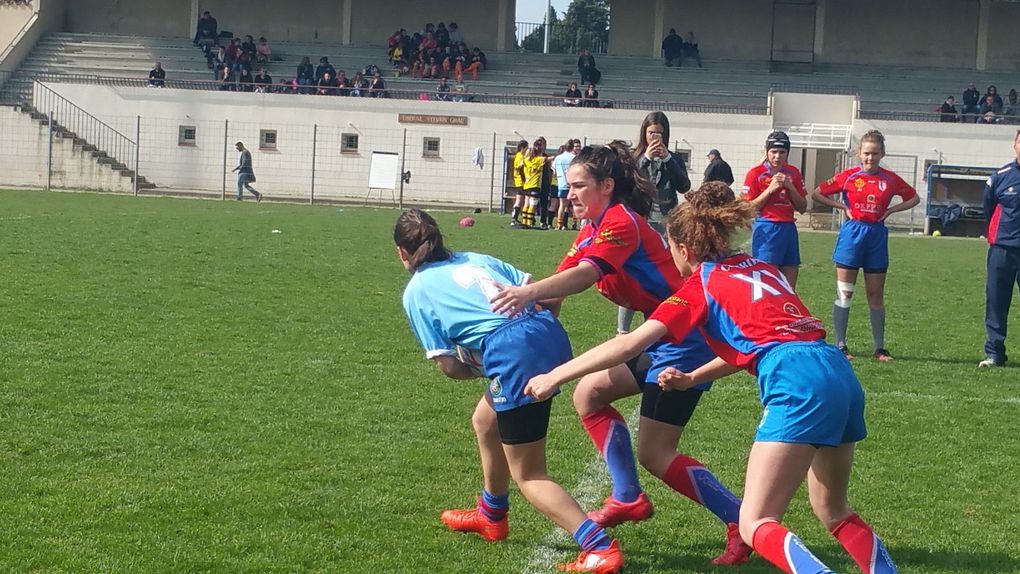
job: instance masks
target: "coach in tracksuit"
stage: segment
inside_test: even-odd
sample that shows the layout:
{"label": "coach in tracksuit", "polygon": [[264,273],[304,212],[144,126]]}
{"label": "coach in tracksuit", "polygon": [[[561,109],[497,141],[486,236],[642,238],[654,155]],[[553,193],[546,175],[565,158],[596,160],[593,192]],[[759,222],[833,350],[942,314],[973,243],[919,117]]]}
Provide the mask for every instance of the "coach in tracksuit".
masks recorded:
{"label": "coach in tracksuit", "polygon": [[987,338],[984,348],[986,358],[979,363],[979,367],[994,367],[1004,365],[1007,359],[1005,348],[1008,314],[1015,284],[1020,286],[1020,129],[1014,137],[1013,148],[1017,158],[990,176],[984,189],[984,213],[989,222],[987,237],[990,245],[987,258],[986,307],[986,324]]}

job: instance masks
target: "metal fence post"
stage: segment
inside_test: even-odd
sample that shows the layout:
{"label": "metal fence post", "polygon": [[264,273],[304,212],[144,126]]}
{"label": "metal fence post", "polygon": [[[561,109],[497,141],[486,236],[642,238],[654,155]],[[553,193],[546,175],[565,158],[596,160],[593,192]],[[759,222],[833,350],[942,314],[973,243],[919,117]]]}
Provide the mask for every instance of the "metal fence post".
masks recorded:
{"label": "metal fence post", "polygon": [[311,186],[309,204],[314,204],[315,183],[316,167],[317,134],[317,124],[313,124],[312,160],[311,167]]}
{"label": "metal fence post", "polygon": [[53,114],[52,110],[48,112],[48,142],[47,165],[47,175],[46,190],[51,191],[52,170],[53,150]]}
{"label": "metal fence post", "polygon": [[140,116],[136,116],[135,144],[133,184],[133,193],[136,197],[139,192],[138,182],[139,172],[138,174],[140,159]]}
{"label": "metal fence post", "polygon": [[223,171],[221,193],[221,200],[225,200],[225,196],[227,173],[227,161],[229,129],[229,120],[225,120],[224,140],[223,149]]}
{"label": "metal fence post", "polygon": [[[489,211],[491,214],[494,210],[494,200],[495,178],[496,150],[496,142],[497,134],[493,131],[493,139],[491,161],[490,190],[489,207]],[[501,199],[502,197],[502,191],[501,193]]]}
{"label": "metal fence post", "polygon": [[400,178],[400,190],[398,207],[403,210],[404,192],[404,186],[406,169],[406,150],[407,128],[403,128],[403,140],[401,156],[401,168],[399,176]]}

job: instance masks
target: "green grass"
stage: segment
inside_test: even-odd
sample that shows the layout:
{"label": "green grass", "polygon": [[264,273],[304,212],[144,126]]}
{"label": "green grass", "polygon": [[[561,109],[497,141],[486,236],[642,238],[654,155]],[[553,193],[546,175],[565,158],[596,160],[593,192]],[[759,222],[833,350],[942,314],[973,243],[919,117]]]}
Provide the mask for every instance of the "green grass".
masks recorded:
{"label": "green grass", "polygon": [[[510,539],[495,545],[445,531],[436,518],[444,507],[470,505],[481,487],[469,416],[484,386],[444,379],[417,347],[399,306],[407,276],[394,255],[390,230],[397,211],[14,191],[0,195],[0,572],[552,572],[536,561],[536,547],[552,545],[556,560],[574,557],[573,543],[550,535],[555,528],[514,493]],[[883,536],[902,573],[1020,573],[1020,546],[1016,536],[1020,467],[1020,369],[982,370],[984,243],[974,240],[895,237],[888,289],[888,345],[899,360],[887,365],[860,358],[854,364],[868,393],[869,438],[860,445],[851,491],[852,502]],[[658,511],[651,521],[617,528],[632,573],[723,572],[707,563],[721,549],[723,528],[709,514],[642,473]],[[718,384],[699,409],[681,444],[737,492],[760,409],[751,378],[741,374]],[[550,273],[570,243],[570,234],[507,231],[497,216],[482,215],[473,230],[455,226],[459,213],[437,213],[453,248],[489,252],[541,277]],[[607,480],[566,396],[555,401],[549,441],[550,471],[569,489],[596,475]],[[835,278],[829,261],[834,235],[804,233],[800,290],[810,309],[828,324]],[[615,310],[592,291],[567,302],[562,317],[576,350],[587,349],[614,332]],[[801,492],[785,520],[837,572],[857,571],[814,518]],[[862,285],[851,316],[851,346],[863,353],[871,344]],[[777,572],[756,557],[743,573]],[[629,418],[638,403],[630,398],[620,408]],[[1010,320],[1020,330],[1019,303]]]}

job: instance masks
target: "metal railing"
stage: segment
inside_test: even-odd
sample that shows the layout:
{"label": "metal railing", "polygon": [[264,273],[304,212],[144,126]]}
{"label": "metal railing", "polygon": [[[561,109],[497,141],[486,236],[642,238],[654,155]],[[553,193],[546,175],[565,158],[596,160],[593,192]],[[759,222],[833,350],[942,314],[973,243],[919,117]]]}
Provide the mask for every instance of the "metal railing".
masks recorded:
{"label": "metal railing", "polygon": [[51,130],[63,137],[72,137],[81,141],[82,146],[93,146],[95,151],[108,157],[115,166],[118,164],[126,169],[135,164],[137,146],[135,141],[100,120],[36,80],[33,84],[32,106],[40,114],[48,115],[53,122]]}
{"label": "metal railing", "polygon": [[[606,41],[595,31],[589,30],[576,26],[567,25],[559,22],[550,23],[549,53],[562,54],[575,54],[584,49],[588,49],[594,54],[606,54],[608,45]],[[516,40],[518,48],[523,51],[532,52],[543,52],[545,36],[545,23],[539,22],[516,22]]]}
{"label": "metal railing", "polygon": [[39,17],[38,11],[35,11],[9,43],[0,54],[0,65],[4,62],[10,54],[23,38],[27,32],[35,23]]}

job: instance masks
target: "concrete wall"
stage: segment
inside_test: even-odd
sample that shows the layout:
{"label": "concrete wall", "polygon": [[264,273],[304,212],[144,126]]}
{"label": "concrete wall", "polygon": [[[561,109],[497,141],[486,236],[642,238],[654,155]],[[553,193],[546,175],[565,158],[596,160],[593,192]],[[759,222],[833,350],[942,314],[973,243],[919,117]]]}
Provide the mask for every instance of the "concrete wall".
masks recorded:
{"label": "concrete wall", "polygon": [[229,30],[239,37],[249,34],[256,38],[263,35],[272,40],[289,41],[341,43],[343,26],[343,0],[306,0],[298,3],[282,0],[263,0],[254,5],[248,0],[199,0],[199,14],[207,10],[215,17],[221,30]]}
{"label": "concrete wall", "polygon": [[70,32],[88,32],[166,36],[182,36],[186,30],[192,29],[190,1],[184,0],[175,0],[162,2],[129,0],[74,0],[66,3],[66,30]]}
{"label": "concrete wall", "polygon": [[882,0],[826,1],[824,28],[824,49],[815,60],[820,63],[903,65],[973,68],[976,61],[979,0],[904,0],[893,2]]}
{"label": "concrete wall", "polygon": [[615,55],[625,55],[647,57],[657,57],[659,52],[659,46],[654,45],[654,19],[656,0],[630,0],[625,4],[618,2],[610,12],[609,53]]}
{"label": "concrete wall", "polygon": [[987,69],[992,70],[1004,70],[1014,72],[1020,71],[1020,44],[1017,40],[1017,25],[1020,21],[1020,4],[1014,3],[993,2],[990,6],[990,12],[988,34]]}
{"label": "concrete wall", "polygon": [[[691,0],[665,1],[663,27],[665,32],[674,27],[681,36],[692,30],[699,41],[699,48],[703,58],[718,59],[768,61],[771,43],[772,2],[757,0],[717,0],[713,2],[696,2]],[[658,55],[660,46],[655,46],[655,55]],[[616,23],[616,13],[613,17],[614,32]]]}
{"label": "concrete wall", "polygon": [[[423,30],[426,23],[457,22],[464,35],[465,42],[469,45],[491,50],[495,49],[500,26],[499,5],[504,5],[510,15],[514,13],[516,4],[513,0],[502,3],[498,0],[478,0],[470,3],[457,0],[432,0],[428,2],[408,2],[404,0],[381,0],[371,1],[359,0],[351,4],[352,43],[362,45],[385,45],[386,38],[402,26],[410,32]],[[514,22],[511,16],[510,25]]]}
{"label": "concrete wall", "polygon": [[[65,0],[35,0],[32,5],[38,12],[38,17],[4,61],[0,63],[0,70],[9,71],[15,70],[28,55],[41,37],[47,34],[63,30],[65,15]],[[31,15],[32,11],[27,11],[23,8],[17,9],[6,7],[0,7],[6,12],[0,12],[0,21],[4,20],[9,16],[13,19],[9,28],[7,23],[2,24],[5,29],[10,31],[10,36],[4,40],[0,37],[0,45],[6,47]],[[7,13],[7,9],[14,12]]]}

